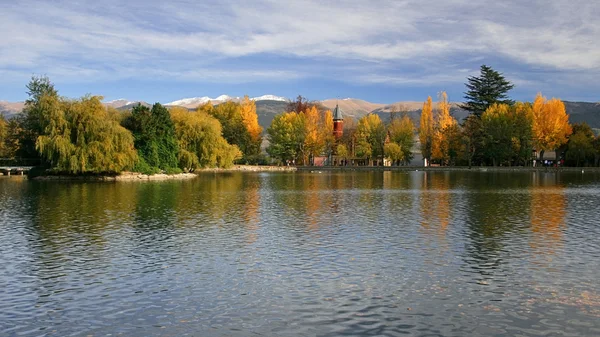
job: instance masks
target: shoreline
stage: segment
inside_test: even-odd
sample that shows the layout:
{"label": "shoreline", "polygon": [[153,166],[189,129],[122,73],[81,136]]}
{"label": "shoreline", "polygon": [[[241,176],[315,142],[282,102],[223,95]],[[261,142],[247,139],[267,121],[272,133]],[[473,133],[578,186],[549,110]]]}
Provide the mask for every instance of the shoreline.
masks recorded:
{"label": "shoreline", "polygon": [[297,167],[289,166],[275,166],[241,165],[234,165],[233,167],[225,169],[223,168],[207,168],[199,169],[191,173],[167,174],[158,174],[150,175],[134,172],[124,172],[114,175],[63,175],[59,174],[55,175],[43,175],[32,177],[27,176],[27,179],[39,181],[71,181],[94,182],[115,182],[150,181],[189,180],[199,177],[200,174],[208,172],[293,172],[297,171]]}
{"label": "shoreline", "polygon": [[135,181],[156,181],[179,180],[186,180],[195,178],[198,176],[192,173],[168,174],[159,174],[149,175],[138,173],[128,172],[124,172],[117,175],[96,175],[98,176],[90,175],[45,175],[33,177],[28,179],[40,181],[73,181],[100,182],[107,181],[105,182],[122,181],[126,182]]}
{"label": "shoreline", "polygon": [[45,175],[33,177],[27,177],[27,179],[42,181],[72,181],[95,182],[113,182],[152,181],[177,181],[188,180],[196,178],[205,173],[259,172],[310,172],[314,173],[333,172],[350,172],[354,171],[371,172],[412,172],[416,171],[437,172],[471,172],[475,173],[486,172],[494,172],[498,173],[507,172],[533,172],[556,173],[566,172],[573,173],[577,172],[582,173],[588,172],[593,173],[600,173],[600,167],[484,167],[432,167],[410,166],[290,166],[269,166],[247,165],[236,165],[230,168],[206,168],[197,170],[192,173],[166,174],[159,174],[149,175],[132,172],[125,172],[115,175]]}
{"label": "shoreline", "polygon": [[412,166],[320,166],[298,166],[297,171],[307,172],[314,171],[342,172],[353,171],[377,171],[379,172],[388,171],[411,172],[409,171],[448,172],[452,171],[461,172],[547,172],[551,173],[564,172],[600,172],[600,167],[520,167],[483,167],[451,166],[438,166],[434,167]]}
{"label": "shoreline", "polygon": [[263,165],[235,165],[230,168],[205,168],[194,171],[196,173],[213,172],[294,172],[299,170],[299,167],[295,166],[277,166],[269,165],[271,166]]}

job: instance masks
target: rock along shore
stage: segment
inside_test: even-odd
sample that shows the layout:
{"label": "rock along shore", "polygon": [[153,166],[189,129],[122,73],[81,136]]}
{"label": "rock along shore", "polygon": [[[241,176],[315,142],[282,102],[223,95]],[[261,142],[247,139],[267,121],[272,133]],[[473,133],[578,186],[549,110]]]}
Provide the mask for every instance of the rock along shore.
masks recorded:
{"label": "rock along shore", "polygon": [[191,173],[171,174],[173,175],[165,174],[160,174],[148,175],[132,172],[124,172],[120,174],[112,176],[106,175],[100,175],[96,176],[90,175],[73,176],[67,175],[53,175],[37,176],[30,179],[34,180],[51,181],[61,180],[59,181],[155,181],[178,180],[184,180],[196,178],[196,174]]}
{"label": "rock along shore", "polygon": [[243,165],[236,165],[228,169],[216,168],[207,168],[197,170],[193,173],[167,174],[159,174],[149,175],[133,172],[123,172],[117,175],[45,175],[28,178],[33,180],[44,181],[105,181],[109,182],[114,181],[156,181],[179,180],[186,180],[198,177],[198,173],[209,172],[289,172],[296,171],[298,167],[288,166],[265,166]]}

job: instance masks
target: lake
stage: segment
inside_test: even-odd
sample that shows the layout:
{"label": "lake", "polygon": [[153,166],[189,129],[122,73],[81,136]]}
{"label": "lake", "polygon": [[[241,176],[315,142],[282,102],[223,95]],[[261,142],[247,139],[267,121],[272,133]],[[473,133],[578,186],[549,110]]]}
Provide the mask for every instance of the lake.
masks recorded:
{"label": "lake", "polygon": [[0,336],[513,336],[600,336],[600,173],[584,172],[414,172],[240,173],[206,173],[191,181],[98,183],[38,182],[14,177],[0,179]]}

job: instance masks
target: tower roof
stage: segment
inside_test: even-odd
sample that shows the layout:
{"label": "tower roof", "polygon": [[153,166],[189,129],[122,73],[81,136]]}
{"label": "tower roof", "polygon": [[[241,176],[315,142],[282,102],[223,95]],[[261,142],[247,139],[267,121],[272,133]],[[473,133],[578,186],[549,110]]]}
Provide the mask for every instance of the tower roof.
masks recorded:
{"label": "tower roof", "polygon": [[337,103],[335,109],[334,107],[333,116],[333,120],[343,120],[342,110],[339,107]]}

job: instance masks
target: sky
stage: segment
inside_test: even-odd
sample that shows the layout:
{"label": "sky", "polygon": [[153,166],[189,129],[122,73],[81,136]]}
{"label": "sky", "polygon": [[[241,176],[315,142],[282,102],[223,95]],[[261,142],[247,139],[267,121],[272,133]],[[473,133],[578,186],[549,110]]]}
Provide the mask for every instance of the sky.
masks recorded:
{"label": "sky", "polygon": [[79,97],[86,94],[103,95],[107,101],[120,98],[164,103],[187,97],[228,95],[233,96],[272,94],[292,98],[300,94],[310,100],[353,97],[379,103],[422,100],[446,90],[451,101],[462,101],[467,77],[477,75],[481,65],[485,64],[504,74],[516,86],[509,94],[514,100],[531,101],[537,93],[572,101],[600,102],[600,2],[589,0],[344,0],[313,1],[305,0],[221,0],[213,1],[101,0],[56,1],[38,0],[0,0],[0,100],[21,101],[27,98],[25,86],[32,75],[48,75],[62,96]]}

